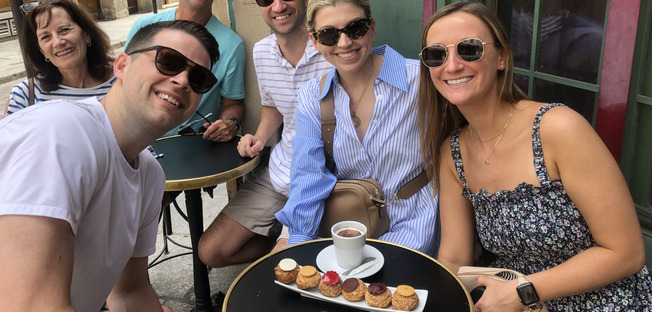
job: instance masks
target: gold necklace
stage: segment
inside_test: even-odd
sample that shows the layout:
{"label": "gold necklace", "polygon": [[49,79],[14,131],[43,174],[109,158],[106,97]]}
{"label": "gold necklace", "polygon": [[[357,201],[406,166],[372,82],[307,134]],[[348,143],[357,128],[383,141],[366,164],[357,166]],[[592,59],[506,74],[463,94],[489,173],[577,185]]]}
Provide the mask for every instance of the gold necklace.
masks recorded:
{"label": "gold necklace", "polygon": [[371,65],[372,67],[370,71],[365,85],[362,93],[355,105],[356,106],[351,109],[351,115],[352,123],[354,124],[355,128],[358,128],[361,124],[361,119],[356,115],[355,111],[357,108],[365,93],[371,79],[372,74],[374,70],[373,63],[373,55],[371,55]]}
{"label": "gold necklace", "polygon": [[[472,128],[470,124],[469,123],[469,128],[468,132],[471,138],[473,144],[480,154],[484,159],[484,163],[487,167],[488,166],[490,162],[489,160],[496,148],[496,147],[501,140],[510,122],[512,115],[513,109],[513,105],[510,110],[510,113],[507,122],[499,133],[500,135],[497,140],[493,145],[491,150],[488,156],[486,158],[476,143],[472,133]],[[485,141],[480,141],[483,142]]]}

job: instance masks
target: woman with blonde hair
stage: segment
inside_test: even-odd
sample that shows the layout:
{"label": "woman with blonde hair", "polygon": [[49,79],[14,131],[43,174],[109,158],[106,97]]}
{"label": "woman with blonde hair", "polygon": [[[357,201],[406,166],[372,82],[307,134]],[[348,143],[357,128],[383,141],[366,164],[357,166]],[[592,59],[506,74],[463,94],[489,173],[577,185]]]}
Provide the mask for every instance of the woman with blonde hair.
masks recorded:
{"label": "woman with blonde hair", "polygon": [[[338,179],[374,178],[378,181],[388,201],[387,212],[390,222],[389,230],[379,239],[407,246],[431,255],[435,255],[438,247],[437,200],[432,198],[432,187],[422,187],[411,197],[392,201],[388,199],[402,187],[425,170],[419,151],[418,129],[416,122],[419,61],[406,59],[388,46],[372,47],[376,32],[376,24],[372,17],[368,0],[310,0],[307,11],[307,26],[315,48],[335,67],[327,74],[322,92],[319,78],[306,82],[300,90],[296,112],[296,135],[293,140],[294,151],[291,172],[289,201],[276,215],[277,219],[289,228],[289,245],[316,238],[326,200]],[[324,143],[322,136],[320,102],[329,91],[333,95],[336,122],[333,144],[334,172],[325,166]]]}
{"label": "woman with blonde hair", "polygon": [[573,110],[560,104],[533,102],[513,83],[513,57],[507,35],[495,13],[481,4],[462,2],[449,5],[437,11],[425,28],[422,41],[419,116],[423,150],[430,174],[438,179],[442,239],[438,260],[454,271],[474,262],[474,243],[477,234],[482,246],[497,256],[490,266],[512,269],[524,273],[526,278],[502,282],[487,278],[478,278],[478,285],[487,288],[475,307],[475,311],[536,311],[544,301],[550,311],[651,311],[652,283],[645,262],[643,240],[631,196],[617,164],[589,123]]}

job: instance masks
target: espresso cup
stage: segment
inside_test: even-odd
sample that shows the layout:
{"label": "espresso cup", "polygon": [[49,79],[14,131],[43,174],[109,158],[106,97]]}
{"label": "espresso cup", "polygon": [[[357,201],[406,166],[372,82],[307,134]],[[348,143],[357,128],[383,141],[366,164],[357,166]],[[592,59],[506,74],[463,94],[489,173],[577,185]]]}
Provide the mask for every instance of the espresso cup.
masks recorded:
{"label": "espresso cup", "polygon": [[362,263],[363,257],[363,252],[366,241],[367,229],[365,225],[356,221],[341,221],[332,226],[331,231],[338,266],[345,269],[350,269],[358,266]]}

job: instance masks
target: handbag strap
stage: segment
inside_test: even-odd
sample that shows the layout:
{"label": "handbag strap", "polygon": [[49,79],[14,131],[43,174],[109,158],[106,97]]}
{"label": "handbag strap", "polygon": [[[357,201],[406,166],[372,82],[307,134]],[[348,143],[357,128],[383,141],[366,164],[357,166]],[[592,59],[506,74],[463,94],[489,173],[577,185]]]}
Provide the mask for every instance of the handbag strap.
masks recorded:
{"label": "handbag strap", "polygon": [[28,99],[28,106],[30,106],[34,104],[34,98],[35,94],[34,89],[34,79],[33,77],[28,79],[29,98]]}
{"label": "handbag strap", "polygon": [[[321,113],[322,139],[324,143],[324,150],[326,165],[326,167],[334,174],[335,164],[333,154],[333,150],[334,132],[336,124],[336,120],[334,114],[334,101],[332,91],[329,87],[329,90],[325,97],[321,101]],[[320,96],[323,90],[327,76],[327,74],[321,77],[319,92]]]}
{"label": "handbag strap", "polygon": [[[336,120],[334,114],[334,102],[332,90],[330,87],[328,92],[322,100],[320,104],[321,112],[322,139],[324,143],[324,150],[326,163],[326,167],[332,172],[334,172],[335,166],[333,151],[334,132],[336,125]],[[396,194],[390,199],[390,203],[397,199],[408,199],[428,184],[429,180],[425,170],[424,171],[402,186]],[[321,96],[326,80],[327,74],[322,76],[320,83],[319,93]]]}

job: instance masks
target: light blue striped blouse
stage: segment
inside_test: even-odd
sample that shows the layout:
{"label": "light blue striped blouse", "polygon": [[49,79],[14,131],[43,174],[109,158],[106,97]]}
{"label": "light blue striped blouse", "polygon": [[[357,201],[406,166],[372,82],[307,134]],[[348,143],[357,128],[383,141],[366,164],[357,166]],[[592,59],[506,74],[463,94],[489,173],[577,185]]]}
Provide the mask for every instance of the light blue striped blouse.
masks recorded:
{"label": "light blue striped blouse", "polygon": [[[401,187],[425,169],[420,155],[419,136],[417,121],[417,107],[419,64],[417,60],[406,59],[386,45],[372,49],[371,53],[385,55],[379,76],[374,80],[373,91],[376,99],[369,126],[362,142],[358,138],[350,117],[349,97],[339,82],[334,69],[329,72],[326,83],[333,91],[337,124],[334,137],[334,158],[338,169],[335,177],[325,166],[321,126],[320,100],[326,93],[327,89],[319,96],[319,77],[307,82],[300,90],[296,114],[296,135],[293,141],[294,154],[291,169],[290,197],[284,208],[276,214],[278,220],[289,227],[290,236],[289,245],[315,238],[325,201],[337,179],[374,178],[381,184],[386,198],[392,197]],[[435,256],[439,246],[438,201],[432,194],[432,182],[410,198],[396,201],[387,207],[390,220],[390,229],[380,239],[409,247]]]}

